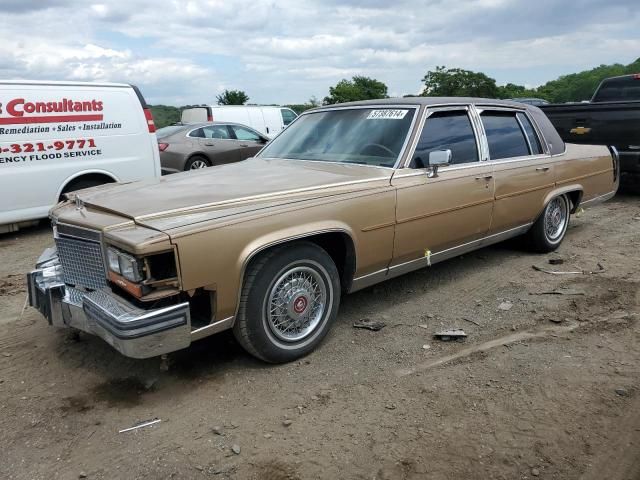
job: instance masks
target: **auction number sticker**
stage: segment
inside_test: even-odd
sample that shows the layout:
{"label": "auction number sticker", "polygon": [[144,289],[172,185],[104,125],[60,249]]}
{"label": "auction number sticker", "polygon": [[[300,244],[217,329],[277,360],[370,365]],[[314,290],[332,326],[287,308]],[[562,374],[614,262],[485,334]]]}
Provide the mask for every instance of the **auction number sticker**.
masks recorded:
{"label": "auction number sticker", "polygon": [[404,118],[408,112],[408,110],[390,109],[385,109],[381,110],[372,110],[368,115],[367,119],[381,119],[400,120]]}

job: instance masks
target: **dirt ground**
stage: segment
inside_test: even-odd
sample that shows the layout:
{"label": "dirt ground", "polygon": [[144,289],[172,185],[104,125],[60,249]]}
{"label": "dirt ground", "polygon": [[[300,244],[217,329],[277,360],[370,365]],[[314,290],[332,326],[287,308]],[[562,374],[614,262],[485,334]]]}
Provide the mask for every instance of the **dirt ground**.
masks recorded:
{"label": "dirt ground", "polygon": [[[0,478],[11,479],[183,479],[557,479],[640,480],[640,196],[622,196],[574,217],[564,243],[554,255],[535,255],[524,252],[514,243],[500,244],[345,297],[336,325],[318,350],[300,362],[272,367],[250,358],[227,333],[202,341],[170,357],[169,371],[161,371],[159,358],[140,362],[123,357],[98,339],[83,334],[78,340],[64,331],[53,330],[33,308],[24,309],[26,293],[24,275],[52,238],[46,226],[0,237]],[[466,342],[441,342],[431,335],[443,327],[462,327],[468,335]],[[354,322],[364,318],[386,322],[386,327],[377,332],[352,328]],[[118,431],[156,417],[161,422],[123,434]],[[588,273],[553,275],[532,269],[532,264],[547,269]],[[549,265],[557,257],[565,263]]]}

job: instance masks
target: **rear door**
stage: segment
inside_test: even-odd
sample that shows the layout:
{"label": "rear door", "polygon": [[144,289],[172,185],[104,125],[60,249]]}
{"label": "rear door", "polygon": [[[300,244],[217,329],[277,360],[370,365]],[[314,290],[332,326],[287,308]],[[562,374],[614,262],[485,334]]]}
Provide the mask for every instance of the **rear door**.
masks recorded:
{"label": "rear door", "polygon": [[266,139],[257,132],[244,126],[236,125],[230,125],[229,127],[232,131],[236,139],[235,142],[238,148],[239,158],[241,160],[254,156],[259,151],[260,151],[266,142]]}
{"label": "rear door", "polygon": [[493,173],[495,180],[495,201],[490,234],[495,234],[526,226],[533,222],[544,206],[544,200],[555,184],[555,176],[554,165],[534,125],[525,110],[517,110],[493,107],[477,107],[488,144],[490,162],[493,167]]}

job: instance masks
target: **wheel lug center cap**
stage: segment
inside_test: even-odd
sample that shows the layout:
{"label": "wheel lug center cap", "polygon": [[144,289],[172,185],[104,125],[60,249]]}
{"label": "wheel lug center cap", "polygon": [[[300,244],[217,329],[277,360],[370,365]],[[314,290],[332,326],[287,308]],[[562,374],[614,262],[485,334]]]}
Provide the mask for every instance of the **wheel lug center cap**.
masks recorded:
{"label": "wheel lug center cap", "polygon": [[308,300],[304,295],[300,295],[293,299],[292,305],[293,311],[299,315],[304,313],[306,310],[308,306]]}

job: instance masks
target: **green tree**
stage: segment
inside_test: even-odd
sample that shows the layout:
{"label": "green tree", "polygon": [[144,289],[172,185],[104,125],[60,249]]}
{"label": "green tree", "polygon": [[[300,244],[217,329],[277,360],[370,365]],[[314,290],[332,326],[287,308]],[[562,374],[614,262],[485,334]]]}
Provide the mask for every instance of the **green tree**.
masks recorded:
{"label": "green tree", "polygon": [[434,71],[428,71],[423,80],[425,87],[421,96],[463,96],[493,98],[498,97],[500,93],[495,80],[480,72],[475,72],[458,68],[451,68],[449,69],[444,66],[437,66]]}
{"label": "green tree", "polygon": [[601,65],[592,69],[576,73],[561,76],[557,79],[546,83],[536,89],[537,95],[550,101],[555,102],[575,102],[585,100],[589,100],[602,80],[609,77],[635,73],[640,73],[640,58],[630,64],[626,65],[619,64],[605,65]]}
{"label": "green tree", "polygon": [[353,101],[373,99],[388,98],[388,88],[384,83],[372,78],[361,76],[355,76],[350,80],[344,79],[337,83],[334,87],[330,87],[328,96],[324,98],[323,103],[326,105]]}
{"label": "green tree", "polygon": [[155,124],[157,128],[161,128],[181,121],[181,111],[177,107],[164,105],[150,105],[150,109],[151,109]]}
{"label": "green tree", "polygon": [[249,99],[248,95],[244,91],[236,90],[226,90],[221,94],[216,96],[218,105],[242,105],[246,103]]}

